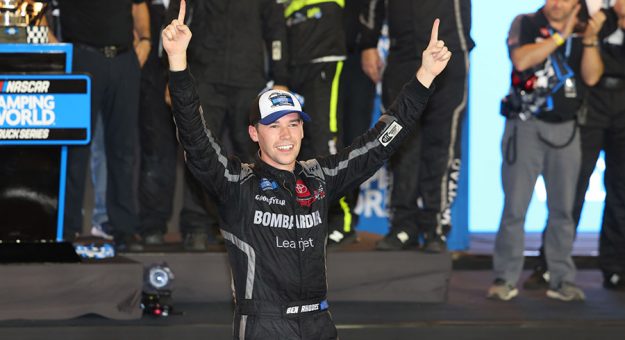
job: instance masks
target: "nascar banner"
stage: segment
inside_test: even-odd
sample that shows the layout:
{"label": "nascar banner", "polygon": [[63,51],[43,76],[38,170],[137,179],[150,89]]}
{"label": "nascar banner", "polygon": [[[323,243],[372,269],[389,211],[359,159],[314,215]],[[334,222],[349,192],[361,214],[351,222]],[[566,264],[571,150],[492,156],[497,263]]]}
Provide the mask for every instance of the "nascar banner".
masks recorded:
{"label": "nascar banner", "polygon": [[0,75],[0,145],[75,145],[86,144],[90,141],[91,91],[90,78],[86,75],[68,74],[70,75]]}

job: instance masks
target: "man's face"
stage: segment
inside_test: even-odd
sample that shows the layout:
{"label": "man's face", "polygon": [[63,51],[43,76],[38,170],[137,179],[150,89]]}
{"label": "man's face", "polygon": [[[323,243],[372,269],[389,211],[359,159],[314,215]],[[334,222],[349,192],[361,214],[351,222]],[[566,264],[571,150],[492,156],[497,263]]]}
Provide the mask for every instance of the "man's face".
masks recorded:
{"label": "man's face", "polygon": [[546,0],[544,8],[544,13],[549,21],[558,22],[562,22],[568,19],[569,16],[572,12],[575,7],[579,2],[579,0]]}
{"label": "man's face", "polygon": [[303,127],[303,122],[297,112],[293,112],[282,117],[269,125],[258,124],[254,126],[249,125],[248,130],[251,139],[259,144],[261,159],[266,163],[278,169],[290,171],[294,169],[295,162],[301,147],[301,142],[304,136]]}

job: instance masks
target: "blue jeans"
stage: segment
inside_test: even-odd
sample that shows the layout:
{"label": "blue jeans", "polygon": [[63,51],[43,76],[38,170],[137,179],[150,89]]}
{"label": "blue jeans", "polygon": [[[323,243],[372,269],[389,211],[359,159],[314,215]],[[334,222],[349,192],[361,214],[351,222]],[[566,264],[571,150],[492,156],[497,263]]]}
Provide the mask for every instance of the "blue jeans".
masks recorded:
{"label": "blue jeans", "polygon": [[94,131],[92,136],[91,147],[90,145],[91,151],[90,168],[92,177],[92,182],[94,190],[94,206],[92,214],[92,225],[100,225],[103,223],[108,221],[108,217],[106,207],[107,165],[103,133],[103,126],[101,114],[97,113]]}

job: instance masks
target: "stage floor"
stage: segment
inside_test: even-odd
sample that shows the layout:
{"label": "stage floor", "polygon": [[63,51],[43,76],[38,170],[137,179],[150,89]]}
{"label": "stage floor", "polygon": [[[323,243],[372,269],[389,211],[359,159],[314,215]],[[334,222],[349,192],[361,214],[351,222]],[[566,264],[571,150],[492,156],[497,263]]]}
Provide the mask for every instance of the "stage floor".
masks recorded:
{"label": "stage floor", "polygon": [[[455,270],[452,274],[448,304],[400,303],[371,303],[351,302],[329,303],[342,339],[451,339],[543,339],[554,340],[554,336],[566,339],[625,339],[625,293],[608,291],[601,287],[601,274],[596,270],[581,270],[578,274],[578,283],[587,293],[587,301],[580,303],[566,303],[545,298],[544,291],[521,291],[519,298],[509,302],[490,301],[483,297],[492,279],[490,271],[480,270]],[[231,339],[232,306],[228,303],[213,303],[199,304],[187,303],[175,305],[177,313],[167,318],[146,317],[136,321],[115,321],[91,315],[64,321],[10,321],[0,322],[0,339],[81,339],[100,340],[123,339],[148,339],[152,340]]]}
{"label": "stage floor", "polygon": [[[596,269],[596,234],[581,234],[577,237],[574,253],[579,270],[577,283],[586,291],[587,301],[580,303],[566,303],[548,299],[543,291],[521,291],[518,298],[509,302],[491,301],[484,297],[492,278],[490,254],[494,243],[494,234],[473,234],[469,252],[455,253],[447,303],[421,303],[333,302],[330,296],[330,307],[342,340],[349,339],[369,340],[418,339],[456,340],[467,339],[544,339],[548,340],[602,339],[625,339],[625,292],[614,292],[603,289],[601,273]],[[165,318],[144,317],[134,321],[116,321],[93,315],[62,321],[0,321],[0,339],[81,339],[100,340],[123,339],[147,339],[154,340],[231,339],[232,305],[226,302],[201,303],[177,302],[175,306],[175,314]],[[539,247],[540,234],[527,234],[526,239],[526,270],[537,262],[532,253]],[[359,243],[347,246],[338,251],[372,251],[374,243],[379,236],[364,233]],[[179,244],[173,242],[160,249],[147,249],[154,252],[140,256],[171,256],[186,257]],[[194,261],[202,261],[211,254],[199,253]],[[522,279],[530,274],[528,269]]]}

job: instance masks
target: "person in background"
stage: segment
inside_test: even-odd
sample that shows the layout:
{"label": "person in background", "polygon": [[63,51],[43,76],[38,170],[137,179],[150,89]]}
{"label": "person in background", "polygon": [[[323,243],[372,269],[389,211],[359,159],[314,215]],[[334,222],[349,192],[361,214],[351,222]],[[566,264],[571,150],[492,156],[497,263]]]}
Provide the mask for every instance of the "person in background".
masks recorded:
{"label": "person in background", "polygon": [[[360,25],[360,15],[369,0],[353,0],[345,2],[344,15],[344,25],[347,53],[340,79],[339,84],[343,100],[342,119],[338,126],[341,126],[342,145],[350,145],[354,139],[369,129],[371,124],[376,89],[376,85],[363,71],[361,65],[361,53],[359,43],[361,39]],[[360,192],[360,187],[346,195],[346,202],[350,202],[352,220],[350,229],[358,224],[359,217],[355,210]],[[331,241],[330,246],[336,246],[348,243],[343,241],[339,243]]]}
{"label": "person in background", "polygon": [[165,92],[167,81],[167,68],[163,59],[163,53],[160,33],[165,23],[166,13],[168,2],[161,0],[150,0],[148,7],[150,15],[151,39],[152,48],[144,65],[141,72],[139,112],[140,170],[138,188],[138,195],[140,226],[140,234],[145,245],[160,245],[164,243],[164,236],[167,231],[167,223],[172,214],[176,177],[176,169],[178,145],[170,108],[165,101]]}
{"label": "person in background", "polygon": [[[273,88],[287,89],[288,80],[288,55],[286,43],[286,29],[283,14],[284,7],[275,0],[247,0],[241,1],[219,0],[207,0],[190,2],[186,22],[192,31],[196,33],[196,38],[189,44],[188,57],[191,72],[195,78],[203,108],[211,114],[204,117],[212,131],[217,131],[234,153],[243,160],[250,161],[254,158],[255,149],[245,131],[247,124],[247,113],[250,101],[264,88],[269,80],[273,80]],[[215,202],[218,198],[207,196],[200,184],[187,169],[185,173],[185,182],[183,194],[183,205],[180,215],[180,229],[183,235],[185,249],[193,251],[206,250],[208,245],[215,242],[215,234],[219,228],[219,224]],[[173,1],[169,11],[169,18],[175,18],[178,12],[180,1]]]}
{"label": "person in background", "polygon": [[[471,24],[471,0],[370,0],[362,14],[362,66],[365,73],[375,82],[382,80],[382,101],[385,108],[392,103],[406,81],[410,70],[416,69],[422,62],[419,52],[428,44],[427,38],[428,24],[437,17],[450,18],[439,34],[456,56],[436,82],[437,90],[433,95],[426,110],[431,113],[423,115],[418,127],[422,133],[413,135],[391,159],[392,182],[390,197],[390,231],[375,247],[379,250],[403,250],[418,246],[423,239],[423,251],[431,253],[440,253],[446,249],[446,235],[451,228],[451,205],[456,195],[460,168],[461,133],[463,120],[467,107],[468,87],[469,53],[475,44],[470,36]],[[380,59],[377,46],[382,24],[385,19],[388,23],[390,44],[389,53],[382,78],[383,63]]]}
{"label": "person in background", "polygon": [[[139,0],[108,1],[102,0],[85,1],[75,0],[62,0],[58,2],[60,13],[60,23],[63,41],[74,43],[73,72],[88,72],[92,78],[92,123],[96,122],[96,115],[101,114],[107,163],[106,207],[116,246],[119,251],[138,250],[142,248],[135,235],[139,228],[134,177],[137,127],[138,121],[140,67],[145,63],[151,47],[149,15],[146,3]],[[72,240],[83,230],[83,198],[90,150],[88,146],[69,147],[68,156],[67,201],[65,209],[65,240]],[[133,32],[137,33],[136,45]]]}
{"label": "person in background", "polygon": [[[594,169],[601,150],[605,152],[606,167],[604,177],[606,196],[599,242],[599,266],[603,274],[603,285],[606,289],[625,290],[625,99],[625,44],[623,43],[625,26],[625,0],[616,0],[604,10],[607,19],[599,35],[599,39],[586,48],[599,48],[605,67],[604,74],[596,85],[589,88],[587,98],[589,110],[584,122],[580,121],[580,131],[582,158],[573,211],[575,226],[579,225],[583,205],[590,178]],[[548,289],[550,277],[544,255],[544,248],[541,246],[541,262],[523,284],[524,289]]]}
{"label": "person in background", "polygon": [[[343,99],[340,82],[346,56],[346,44],[344,26],[344,0],[287,0],[284,15],[286,19],[290,61],[289,75],[290,77],[289,88],[302,97],[304,109],[314,119],[304,126],[305,134],[301,155],[303,160],[317,155],[334,154],[342,147],[341,133],[342,129]],[[355,226],[356,220],[353,215],[356,196],[349,192],[347,196],[339,198],[330,207],[330,222],[331,230],[328,241],[329,246],[333,247],[351,243],[357,240]]]}
{"label": "person in background", "polygon": [[505,99],[502,112],[507,118],[501,146],[503,159],[501,174],[505,200],[493,256],[494,280],[487,293],[488,298],[507,301],[518,295],[517,282],[523,269],[524,231],[525,217],[537,178],[543,174],[547,193],[548,218],[545,234],[545,254],[551,277],[547,297],[564,301],[585,300],[585,294],[575,283],[576,268],[572,258],[574,231],[573,205],[581,160],[580,140],[576,124],[577,112],[583,107],[584,85],[593,86],[598,82],[603,72],[603,64],[596,44],[599,32],[606,17],[601,11],[590,18],[584,32],[574,33],[581,4],[576,0],[546,0],[545,5],[536,12],[517,16],[512,23],[508,37],[509,54],[514,68],[510,94]]}

